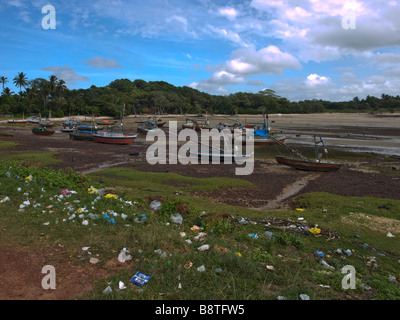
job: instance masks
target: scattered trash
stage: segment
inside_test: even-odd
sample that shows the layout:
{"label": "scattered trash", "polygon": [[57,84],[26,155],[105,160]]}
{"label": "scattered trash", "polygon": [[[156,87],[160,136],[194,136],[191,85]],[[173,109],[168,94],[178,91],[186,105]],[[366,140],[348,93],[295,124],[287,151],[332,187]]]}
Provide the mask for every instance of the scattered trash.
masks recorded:
{"label": "scattered trash", "polygon": [[103,197],[110,199],[118,199],[118,196],[113,194],[107,194]]}
{"label": "scattered trash", "polygon": [[204,265],[203,265],[197,268],[198,273],[199,272],[204,272],[206,269]]}
{"label": "scattered trash", "polygon": [[197,236],[194,237],[194,240],[202,242],[200,241],[204,241],[207,235],[208,234],[204,232],[200,232]]}
{"label": "scattered trash", "polygon": [[386,236],[391,238],[396,237],[390,232],[388,232]]}
{"label": "scattered trash", "polygon": [[132,259],[132,256],[128,254],[126,254],[130,252],[125,248],[123,248],[119,254],[118,257],[118,261],[122,263],[126,262],[127,261]]}
{"label": "scattered trash", "polygon": [[190,269],[193,265],[194,264],[190,261],[188,261],[184,266],[185,269]]}
{"label": "scattered trash", "polygon": [[301,300],[310,300],[310,297],[306,294],[300,294],[299,296]]}
{"label": "scattered trash", "polygon": [[216,268],[214,271],[217,273],[221,273],[223,271],[222,268]]}
{"label": "scattered trash", "polygon": [[200,227],[196,225],[194,225],[189,229],[192,230],[194,232],[195,232],[200,230]]}
{"label": "scattered trash", "polygon": [[239,257],[242,257],[242,254],[239,252],[234,253]]}
{"label": "scattered trash", "polygon": [[210,246],[207,244],[201,246],[196,250],[201,251],[206,251],[210,249]]}
{"label": "scattered trash", "polygon": [[321,233],[321,229],[320,229],[316,227],[313,227],[309,230],[312,234],[317,235]]}
{"label": "scattered trash", "polygon": [[161,202],[157,200],[155,200],[151,202],[150,207],[154,210],[156,211],[157,210],[161,207]]}
{"label": "scattered trash", "polygon": [[103,290],[103,294],[108,294],[112,293],[112,289],[109,285],[107,288]]}
{"label": "scattered trash", "polygon": [[389,210],[391,209],[385,205],[381,205],[377,207],[380,209],[384,209]]}
{"label": "scattered trash", "polygon": [[287,298],[283,296],[279,296],[278,295],[277,300],[287,300]]}
{"label": "scattered trash", "polygon": [[326,267],[327,268],[334,270],[335,268],[334,267],[329,265],[326,261],[322,259],[320,262],[320,264]]}
{"label": "scattered trash", "polygon": [[256,233],[252,233],[254,234],[249,234],[249,236],[255,239],[258,239],[258,234]]}
{"label": "scattered trash", "polygon": [[148,282],[151,277],[150,275],[145,274],[141,272],[137,272],[132,278],[130,281],[130,282],[134,283],[134,284],[139,286],[143,286]]}
{"label": "scattered trash", "polygon": [[296,211],[302,212],[305,210],[302,208],[296,208]]}
{"label": "scattered trash", "polygon": [[125,284],[121,281],[119,281],[119,290],[123,290],[127,288],[126,287]]}
{"label": "scattered trash", "polygon": [[92,258],[94,257],[90,258],[89,262],[92,264],[97,264],[100,260],[96,258]]}
{"label": "scattered trash", "polygon": [[315,252],[314,250],[314,255],[319,256],[317,257],[322,258],[326,256],[326,254],[321,251],[316,250]]}
{"label": "scattered trash", "polygon": [[175,223],[176,224],[182,224],[183,220],[183,218],[181,214],[177,213],[173,214],[170,217],[171,222]]}
{"label": "scattered trash", "polygon": [[273,233],[268,231],[265,231],[265,234],[270,241],[273,237]]}
{"label": "scattered trash", "polygon": [[390,275],[389,274],[388,279],[390,282],[395,282],[396,281],[396,277],[392,275]]}
{"label": "scattered trash", "polygon": [[268,265],[267,264],[266,269],[271,271],[275,271],[275,268],[272,266]]}

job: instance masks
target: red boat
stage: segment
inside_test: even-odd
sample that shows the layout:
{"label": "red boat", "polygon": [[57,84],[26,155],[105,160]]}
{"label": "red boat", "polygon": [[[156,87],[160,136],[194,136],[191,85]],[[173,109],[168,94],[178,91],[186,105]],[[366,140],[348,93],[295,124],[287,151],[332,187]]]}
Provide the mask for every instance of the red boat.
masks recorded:
{"label": "red boat", "polygon": [[101,133],[93,134],[93,140],[100,143],[113,144],[117,144],[121,145],[133,143],[137,137],[137,135],[133,134],[129,134],[114,132],[99,132]]}
{"label": "red boat", "polygon": [[7,123],[14,124],[24,124],[28,123],[28,120],[8,120]]}

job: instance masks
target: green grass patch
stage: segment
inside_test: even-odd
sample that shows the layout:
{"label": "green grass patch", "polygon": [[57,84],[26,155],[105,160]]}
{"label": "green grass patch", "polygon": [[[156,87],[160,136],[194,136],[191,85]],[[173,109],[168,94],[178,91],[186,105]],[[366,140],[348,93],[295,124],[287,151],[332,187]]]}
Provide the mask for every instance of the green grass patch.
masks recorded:
{"label": "green grass patch", "polygon": [[19,144],[14,142],[8,141],[1,141],[0,139],[0,149],[4,149],[13,148],[19,145],[21,144]]}
{"label": "green grass patch", "polygon": [[39,163],[44,166],[57,164],[63,161],[59,160],[61,159],[57,159],[57,157],[60,153],[59,152],[45,151],[23,150],[25,151],[20,151],[11,153],[3,154],[1,157],[2,160],[15,161],[26,163]]}
{"label": "green grass patch", "polygon": [[90,175],[109,178],[119,185],[128,188],[134,188],[137,190],[154,190],[154,191],[170,193],[177,190],[180,190],[184,192],[190,192],[194,191],[199,192],[207,192],[219,189],[220,188],[236,188],[251,187],[254,185],[246,180],[231,178],[196,178],[188,177],[173,173],[144,172],[127,168],[111,168],[93,173]]}

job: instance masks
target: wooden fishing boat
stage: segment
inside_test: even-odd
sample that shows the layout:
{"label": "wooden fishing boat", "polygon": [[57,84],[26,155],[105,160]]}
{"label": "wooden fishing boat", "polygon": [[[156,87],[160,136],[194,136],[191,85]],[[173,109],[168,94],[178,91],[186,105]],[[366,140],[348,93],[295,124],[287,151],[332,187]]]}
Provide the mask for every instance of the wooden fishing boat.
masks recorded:
{"label": "wooden fishing boat", "polygon": [[12,124],[24,124],[28,123],[28,120],[20,119],[18,120],[8,120],[7,123]]}
{"label": "wooden fishing boat", "polygon": [[54,126],[54,122],[47,120],[40,120],[38,124],[39,124],[40,127],[52,128]]}
{"label": "wooden fishing boat", "polygon": [[137,136],[136,134],[129,134],[122,132],[118,132],[104,131],[106,132],[101,132],[94,134],[93,135],[93,140],[100,143],[113,144],[117,144],[121,145],[133,143],[136,140]]}
{"label": "wooden fishing boat", "polygon": [[[317,136],[318,135],[314,135],[314,139],[315,149],[314,147],[315,155],[315,160],[307,158],[298,152],[298,151],[291,148],[285,144],[278,141],[276,143],[283,146],[291,151],[293,156],[291,157],[286,157],[282,156],[274,157],[279,164],[289,166],[299,170],[325,172],[336,171],[340,169],[342,165],[339,163],[331,162],[322,160],[322,153],[319,152],[319,147],[322,146],[324,155],[327,155],[328,151],[326,149],[323,141],[320,135],[318,141]],[[295,154],[298,158],[296,160],[294,157]]]}
{"label": "wooden fishing boat", "polygon": [[56,132],[53,130],[51,130],[47,128],[43,127],[36,127],[32,129],[32,133],[36,135],[39,135],[46,136],[52,135]]}
{"label": "wooden fishing boat", "polygon": [[244,128],[243,127],[244,133],[244,144],[246,139],[249,135],[253,135],[253,141],[254,145],[272,145],[278,141],[282,143],[286,141],[286,135],[275,135],[275,131],[273,131],[269,125],[269,119],[267,114],[264,115],[264,122],[261,124],[246,124]]}
{"label": "wooden fishing boat", "polygon": [[316,160],[315,161],[309,160],[296,159],[285,157],[276,157],[275,159],[279,164],[289,166],[299,170],[313,171],[326,172],[339,170],[341,168],[341,164],[334,163],[330,162],[324,162]]}
{"label": "wooden fishing boat", "polygon": [[34,116],[29,117],[27,120],[29,121],[27,122],[34,123],[39,123],[42,119],[42,118]]}
{"label": "wooden fishing boat", "polygon": [[92,141],[94,140],[93,136],[93,132],[89,131],[83,131],[75,129],[74,131],[69,133],[70,139],[71,139],[83,141]]}

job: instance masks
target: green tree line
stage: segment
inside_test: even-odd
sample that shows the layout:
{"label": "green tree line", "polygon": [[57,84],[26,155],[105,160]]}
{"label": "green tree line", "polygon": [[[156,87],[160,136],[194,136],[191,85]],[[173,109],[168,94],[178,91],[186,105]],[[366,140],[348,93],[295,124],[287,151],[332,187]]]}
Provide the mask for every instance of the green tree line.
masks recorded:
{"label": "green tree line", "polygon": [[26,73],[19,72],[12,81],[19,92],[12,92],[7,85],[9,81],[7,77],[1,76],[0,81],[3,90],[0,99],[0,114],[40,114],[44,116],[60,117],[78,115],[119,116],[121,108],[125,104],[125,115],[133,114],[137,115],[152,114],[217,114],[261,114],[265,109],[270,113],[311,113],[334,112],[362,112],[385,111],[393,112],[400,109],[400,97],[383,94],[379,98],[370,95],[363,99],[356,97],[350,101],[336,102],[315,99],[294,102],[279,96],[272,90],[266,89],[257,93],[239,92],[225,96],[208,94],[186,86],[178,87],[163,81],[146,81],[139,79],[132,81],[128,79],[117,79],[103,87],[92,86],[87,89],[68,89],[64,81],[51,74],[48,79],[40,78],[28,80]]}

